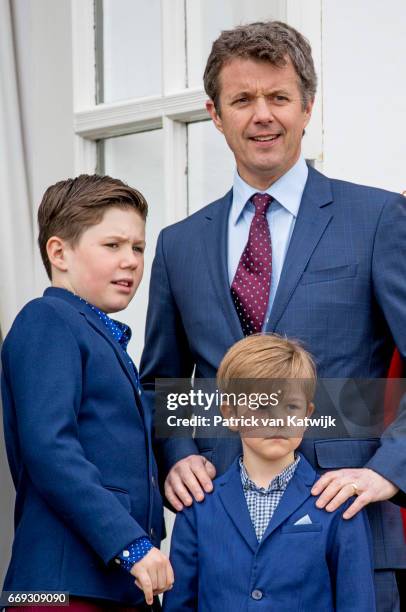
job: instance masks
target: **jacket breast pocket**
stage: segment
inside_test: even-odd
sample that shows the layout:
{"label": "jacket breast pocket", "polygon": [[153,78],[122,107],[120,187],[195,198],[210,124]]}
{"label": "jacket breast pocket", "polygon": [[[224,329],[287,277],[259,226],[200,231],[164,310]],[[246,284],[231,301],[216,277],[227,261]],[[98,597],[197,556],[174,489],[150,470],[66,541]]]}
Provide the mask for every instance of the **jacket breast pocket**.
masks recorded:
{"label": "jacket breast pocket", "polygon": [[322,525],[318,523],[313,523],[311,524],[297,524],[299,525],[291,524],[285,525],[281,528],[281,532],[291,534],[301,533],[305,533],[322,532]]}
{"label": "jacket breast pocket", "polygon": [[324,282],[333,282],[337,280],[345,279],[355,277],[357,273],[358,264],[355,263],[320,269],[309,269],[304,272],[301,280],[301,284],[306,284]]}
{"label": "jacket breast pocket", "polygon": [[343,439],[323,440],[315,441],[315,451],[318,467],[327,470],[331,469],[348,468],[360,468],[364,466],[375,453],[380,444],[379,439],[372,438],[370,439]]}

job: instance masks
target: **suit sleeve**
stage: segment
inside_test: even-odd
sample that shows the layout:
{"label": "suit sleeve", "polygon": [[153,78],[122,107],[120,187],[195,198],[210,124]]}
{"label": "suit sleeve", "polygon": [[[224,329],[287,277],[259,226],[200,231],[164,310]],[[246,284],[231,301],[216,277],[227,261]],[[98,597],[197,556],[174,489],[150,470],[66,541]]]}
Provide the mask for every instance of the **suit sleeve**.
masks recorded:
{"label": "suit sleeve", "polygon": [[[141,380],[148,400],[153,407],[155,401],[155,378],[190,379],[194,368],[194,360],[191,354],[179,311],[174,298],[170,283],[165,254],[164,243],[164,231],[159,234],[156,252],[152,268],[150,286],[146,328],[145,347],[142,355],[140,368]],[[162,439],[157,445],[157,457],[162,471],[166,474],[176,462],[192,454],[199,454],[199,450],[192,438],[192,430],[189,437]],[[180,414],[178,410],[176,416],[187,416]],[[182,270],[177,270],[176,274],[181,274]]]}
{"label": "suit sleeve", "polygon": [[[342,508],[336,513],[334,529],[330,540],[330,553],[328,559],[331,579],[335,601],[334,610],[338,612],[373,612],[375,608],[375,596],[373,576],[372,550],[370,529],[365,511],[361,511],[351,519],[347,520],[342,518]],[[346,508],[352,502],[353,498],[346,503]]]}
{"label": "suit sleeve", "polygon": [[113,493],[104,487],[99,470],[86,456],[79,438],[78,420],[82,397],[82,358],[78,342],[67,323],[54,308],[43,302],[31,302],[20,314],[3,346],[3,388],[9,408],[8,417],[12,423],[19,451],[11,463],[14,481],[17,485],[20,478],[28,477],[37,492],[66,524],[83,538],[103,560],[107,563],[130,542],[147,535]]}
{"label": "suit sleeve", "polygon": [[172,537],[170,559],[174,571],[175,579],[173,588],[164,594],[163,607],[163,612],[197,612],[198,608],[198,556],[197,535],[193,508],[178,513],[176,519]]}
{"label": "suit sleeve", "polygon": [[[389,197],[382,211],[375,238],[372,266],[372,272],[375,296],[380,306],[393,338],[395,344],[401,356],[406,373],[406,259],[403,255],[406,243],[406,198],[396,195]],[[402,492],[406,492],[406,397],[402,399],[398,412],[397,418],[389,428],[383,433],[380,446],[374,455],[365,466],[377,472],[395,484]],[[406,496],[402,495],[402,499],[406,500]]]}

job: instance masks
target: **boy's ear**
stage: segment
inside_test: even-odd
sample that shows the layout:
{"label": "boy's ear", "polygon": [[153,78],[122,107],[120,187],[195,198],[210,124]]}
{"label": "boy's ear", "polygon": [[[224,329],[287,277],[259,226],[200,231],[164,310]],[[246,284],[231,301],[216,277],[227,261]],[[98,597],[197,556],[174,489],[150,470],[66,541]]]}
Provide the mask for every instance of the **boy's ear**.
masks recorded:
{"label": "boy's ear", "polygon": [[313,413],[315,409],[315,406],[313,402],[309,402],[307,407],[306,416],[310,417]]}
{"label": "boy's ear", "polygon": [[60,238],[56,236],[51,236],[47,242],[46,247],[48,258],[52,266],[53,266],[60,271],[67,271],[66,250],[66,242]]}

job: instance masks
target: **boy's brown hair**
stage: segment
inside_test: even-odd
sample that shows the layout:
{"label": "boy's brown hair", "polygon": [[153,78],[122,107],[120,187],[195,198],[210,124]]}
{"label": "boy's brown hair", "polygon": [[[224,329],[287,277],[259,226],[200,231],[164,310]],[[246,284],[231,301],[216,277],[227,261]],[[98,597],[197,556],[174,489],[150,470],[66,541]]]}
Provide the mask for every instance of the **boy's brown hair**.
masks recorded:
{"label": "boy's brown hair", "polygon": [[243,386],[251,386],[257,378],[270,380],[274,379],[283,380],[300,379],[302,388],[309,402],[313,399],[316,383],[316,366],[311,356],[298,341],[274,334],[254,334],[239,341],[230,348],[222,360],[217,373],[217,384],[223,393],[228,393],[235,390],[235,385],[239,380]]}
{"label": "boy's brown hair", "polygon": [[86,229],[101,222],[106,209],[110,207],[133,208],[145,220],[147,216],[148,206],[144,196],[137,190],[127,185],[120,180],[106,176],[81,174],[77,177],[61,181],[49,187],[45,192],[38,210],[38,221],[39,231],[38,242],[43,262],[49,278],[51,280],[51,266],[47,253],[46,246],[50,237],[55,236],[67,241],[71,246],[75,246]]}

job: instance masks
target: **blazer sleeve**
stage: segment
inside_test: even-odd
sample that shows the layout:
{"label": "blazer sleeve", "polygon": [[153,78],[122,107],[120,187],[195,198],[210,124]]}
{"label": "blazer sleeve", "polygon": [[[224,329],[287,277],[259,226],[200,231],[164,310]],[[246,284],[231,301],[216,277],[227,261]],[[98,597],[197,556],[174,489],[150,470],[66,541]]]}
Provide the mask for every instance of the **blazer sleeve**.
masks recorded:
{"label": "blazer sleeve", "polygon": [[177,514],[171,541],[171,547],[170,560],[174,571],[175,579],[173,588],[165,593],[163,601],[163,612],[197,612],[198,608],[198,555],[197,536],[195,520],[195,515],[192,507]]}
{"label": "blazer sleeve", "polygon": [[[386,320],[396,346],[401,356],[406,372],[406,257],[400,255],[405,251],[406,239],[406,200],[403,196],[391,194],[382,210],[375,237],[372,266],[374,293]],[[377,472],[395,484],[402,492],[406,492],[406,397],[402,398],[398,412],[397,418],[382,436],[380,446],[374,455],[365,466]],[[404,501],[406,496],[402,495]]]}
{"label": "blazer sleeve", "polygon": [[329,567],[335,602],[334,611],[339,612],[375,612],[375,594],[374,587],[371,536],[369,524],[365,511],[360,511],[352,519],[346,520],[342,518],[343,509],[347,508],[354,499],[352,498],[345,504],[345,508],[340,508],[335,517],[330,542]]}
{"label": "blazer sleeve", "polygon": [[[194,367],[194,362],[171,287],[165,254],[164,243],[165,232],[163,230],[159,236],[151,274],[146,327],[145,345],[141,360],[140,369],[141,382],[151,406],[155,404],[155,379],[160,378],[183,379],[191,379]],[[190,437],[161,439],[156,445],[156,453],[159,464],[165,475],[176,462],[192,454],[200,454],[197,446],[192,437],[192,429],[190,429]],[[187,408],[182,415],[178,409],[176,416],[187,416]],[[176,274],[182,274],[182,270],[177,270]],[[157,415],[158,419],[163,416]]]}
{"label": "blazer sleeve", "polygon": [[79,438],[78,417],[82,392],[82,358],[78,342],[67,323],[54,308],[39,300],[30,303],[19,315],[3,347],[3,391],[8,400],[10,421],[15,429],[15,444],[8,443],[8,447],[19,446],[11,465],[14,470],[13,478],[16,484],[26,474],[37,492],[67,526],[79,534],[92,548],[107,563],[130,542],[147,535],[113,493],[104,487],[99,470],[86,456]]}

